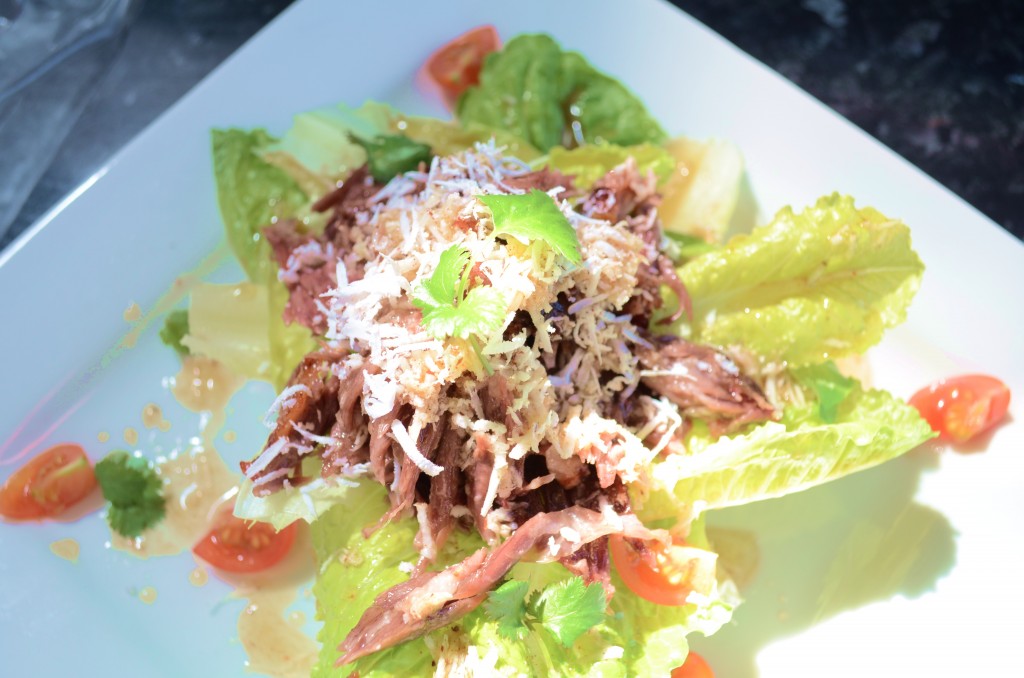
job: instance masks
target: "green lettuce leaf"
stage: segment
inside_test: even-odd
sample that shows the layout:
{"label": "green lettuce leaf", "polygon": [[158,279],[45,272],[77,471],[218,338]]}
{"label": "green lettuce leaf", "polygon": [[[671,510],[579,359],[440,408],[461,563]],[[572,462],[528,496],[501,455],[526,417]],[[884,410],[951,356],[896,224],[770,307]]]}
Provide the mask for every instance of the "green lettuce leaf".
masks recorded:
{"label": "green lettuce leaf", "polygon": [[657,143],[665,139],[665,133],[636,97],[617,81],[597,71],[579,53],[563,52],[556,42],[547,35],[520,35],[508,42],[503,49],[486,57],[478,86],[469,88],[460,99],[456,108],[458,120],[467,125],[480,125],[509,132],[544,152],[560,144],[569,146],[603,142],[627,146],[646,142]]}
{"label": "green lettuce leaf", "polygon": [[364,139],[353,137],[367,154],[367,162],[370,173],[378,183],[386,183],[399,174],[417,169],[420,163],[429,164],[433,156],[430,146],[413,140],[404,135],[396,134],[392,135],[380,135]]}
{"label": "green lettuce leaf", "polygon": [[577,187],[587,189],[611,170],[631,157],[635,160],[641,173],[653,172],[659,183],[668,179],[676,169],[676,162],[668,152],[656,145],[645,143],[632,146],[620,146],[612,144],[596,144],[567,149],[560,146],[553,147],[547,156],[534,161],[534,166],[549,166],[563,173],[574,177],[574,183]]}
{"label": "green lettuce leaf", "polygon": [[266,380],[281,389],[297,363],[316,346],[307,329],[299,325],[285,325],[281,318],[288,292],[282,286],[276,280],[270,286],[248,283],[223,285],[202,283],[193,289],[187,316],[189,331],[183,342],[190,352],[218,360],[234,373],[245,378]]}
{"label": "green lettuce leaf", "polygon": [[879,341],[884,331],[904,321],[908,306],[919,285],[924,266],[912,248],[908,227],[870,208],[856,209],[852,198],[833,194],[798,214],[788,207],[781,210],[770,224],[756,229],[750,234],[733,238],[726,246],[690,261],[678,271],[693,301],[694,315],[693,337],[700,342],[724,346],[739,345],[768,361],[786,361],[794,367],[860,353]]}
{"label": "green lettuce leaf", "polygon": [[800,383],[811,389],[816,396],[819,404],[818,414],[825,423],[835,423],[839,406],[854,389],[857,384],[856,380],[841,374],[834,362],[829,361],[818,365],[813,365],[793,370],[794,375]]}
{"label": "green lettuce leaf", "polygon": [[246,478],[241,483],[234,507],[234,515],[240,518],[269,523],[276,529],[280,530],[297,520],[302,520],[311,524],[326,514],[335,506],[349,499],[353,490],[353,485],[349,481],[330,484],[319,480],[301,488],[291,487],[279,490],[267,496],[258,497],[253,494],[252,481]]}
{"label": "green lettuce leaf", "polygon": [[[357,670],[361,677],[427,678],[434,675],[436,663],[444,661],[448,667],[474,666],[485,675],[601,676],[617,678],[664,675],[683,662],[687,653],[686,635],[696,631],[708,636],[729,620],[736,599],[734,590],[727,585],[715,591],[707,600],[681,607],[658,606],[636,597],[616,578],[617,592],[604,621],[581,635],[566,649],[552,633],[530,633],[522,640],[509,639],[499,623],[482,606],[453,625],[336,669],[337,647],[380,592],[407,579],[400,564],[417,562],[418,554],[412,544],[418,527],[413,519],[394,521],[364,539],[361,529],[374,523],[389,506],[384,488],[373,482],[363,482],[349,490],[343,505],[336,506],[311,525],[311,537],[319,570],[313,590],[317,600],[318,618],[325,623],[317,637],[323,648],[313,678],[344,677]],[[514,567],[509,577],[526,583],[533,593],[574,577],[559,564],[520,563]],[[482,544],[478,536],[455,531],[439,556],[439,566],[463,559]],[[615,658],[613,647],[622,648],[622,658]],[[492,670],[480,669],[481,662]]]}
{"label": "green lettuce leaf", "polygon": [[678,507],[699,504],[708,509],[744,504],[800,491],[876,465],[901,455],[936,435],[913,408],[883,390],[866,390],[856,384],[837,407],[835,423],[823,422],[817,403],[787,408],[781,421],[760,424],[739,435],[714,439],[703,424],[696,425],[685,441],[689,454],[673,455],[653,465],[651,472],[655,488],[638,513],[646,522],[668,518]]}
{"label": "green lettuce leaf", "polygon": [[248,131],[236,129],[216,130],[212,132],[213,161],[219,207],[224,224],[229,245],[251,281],[266,284],[276,280],[277,267],[271,259],[269,247],[259,231],[275,219],[294,216],[308,201],[307,196],[292,177],[283,170],[267,162],[262,156],[263,151],[276,140],[263,129]]}

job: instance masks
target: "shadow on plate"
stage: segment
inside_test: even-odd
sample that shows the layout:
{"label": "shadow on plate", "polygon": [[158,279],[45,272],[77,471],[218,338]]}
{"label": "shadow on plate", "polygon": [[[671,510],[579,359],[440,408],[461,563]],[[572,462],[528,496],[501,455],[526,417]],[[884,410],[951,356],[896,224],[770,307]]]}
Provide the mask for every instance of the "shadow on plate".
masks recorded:
{"label": "shadow on plate", "polygon": [[[744,599],[731,624],[711,638],[692,637],[693,648],[706,657],[719,675],[731,678],[757,678],[757,656],[761,649],[782,638],[796,635],[841,613],[895,597],[915,598],[933,589],[955,564],[956,550],[952,526],[941,513],[912,501],[922,474],[937,465],[935,451],[924,446],[895,461],[806,492],[747,506],[714,512],[708,515],[709,531],[719,533],[725,564],[734,570]],[[741,548],[744,541],[755,550]]]}

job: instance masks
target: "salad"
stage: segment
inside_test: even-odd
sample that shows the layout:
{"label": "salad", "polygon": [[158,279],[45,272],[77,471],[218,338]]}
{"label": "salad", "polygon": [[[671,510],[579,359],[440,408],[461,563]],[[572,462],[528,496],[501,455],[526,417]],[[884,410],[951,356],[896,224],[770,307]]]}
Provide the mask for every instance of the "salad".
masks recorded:
{"label": "salad", "polygon": [[[293,546],[297,524],[308,524],[318,565],[314,590],[322,626],[314,675],[668,675],[688,664],[687,635],[715,633],[741,600],[703,525],[709,511],[793,493],[891,459],[935,435],[915,408],[853,379],[848,365],[903,319],[923,272],[905,225],[837,194],[800,209],[786,209],[749,234],[725,238],[737,198],[743,161],[729,144],[670,137],[627,88],[543,35],[517,36],[500,50],[492,30],[462,36],[433,57],[427,68],[455,108],[453,122],[408,116],[377,103],[304,112],[280,139],[259,130],[215,130],[213,163],[227,238],[248,279],[236,286],[199,284],[185,309],[169,314],[162,336],[187,362],[221,370],[225,380],[259,379],[276,385],[266,445],[241,466],[241,486],[230,492],[235,522],[222,512],[193,552],[220,569],[246,572],[272,568]],[[0,511],[32,519],[58,512],[100,483],[113,530],[143,540],[172,512],[161,471],[139,456],[113,453],[94,468],[75,449],[63,448],[25,473],[26,489],[34,478],[80,478],[71,490],[0,495]],[[997,422],[1003,392],[993,391],[979,428]]]}

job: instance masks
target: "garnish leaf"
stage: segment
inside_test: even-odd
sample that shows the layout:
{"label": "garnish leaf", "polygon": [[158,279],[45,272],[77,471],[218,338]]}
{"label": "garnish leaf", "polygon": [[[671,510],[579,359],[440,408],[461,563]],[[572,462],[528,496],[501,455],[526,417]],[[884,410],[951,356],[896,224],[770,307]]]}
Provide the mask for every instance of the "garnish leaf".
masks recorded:
{"label": "garnish leaf", "polygon": [[461,245],[452,245],[441,254],[438,264],[431,276],[421,281],[412,301],[414,305],[422,310],[424,328],[436,338],[454,337],[467,340],[472,335],[485,339],[501,329],[506,315],[506,301],[501,291],[489,286],[476,287],[465,292],[469,285],[470,253]]}
{"label": "garnish leaf", "polygon": [[525,617],[527,609],[525,599],[529,586],[527,582],[519,580],[509,580],[488,595],[488,599],[484,603],[485,612],[498,623],[498,632],[505,638],[512,640],[521,640],[526,637],[528,629],[525,623]]}
{"label": "garnish leaf", "polygon": [[478,197],[491,211],[494,223],[494,235],[509,235],[526,244],[536,240],[543,242],[574,265],[579,265],[582,261],[578,240],[575,230],[551,197],[546,193],[535,189],[526,194],[510,195],[487,195]]}
{"label": "garnish leaf", "polygon": [[185,357],[191,354],[190,350],[183,342],[184,337],[189,333],[188,311],[182,309],[169,312],[165,318],[164,325],[159,334],[161,341],[166,345],[171,348],[181,357]]}
{"label": "garnish leaf", "polygon": [[578,638],[592,627],[605,620],[607,604],[603,586],[597,584],[585,585],[581,577],[572,577],[549,586],[528,604],[528,610],[544,628],[550,632],[566,647],[570,647]]}
{"label": "garnish leaf", "polygon": [[371,139],[363,139],[355,136],[351,138],[366,151],[369,171],[377,182],[386,183],[399,174],[417,169],[420,162],[429,163],[433,155],[430,146],[413,140],[403,135],[379,135]]}
{"label": "garnish leaf", "polygon": [[918,288],[924,267],[912,248],[909,228],[871,208],[857,208],[852,198],[835,194],[822,198],[799,214],[788,208],[779,211],[772,222],[745,235],[735,236],[723,247],[693,259],[678,270],[693,302],[692,340],[719,346],[740,345],[766,362],[785,362],[794,367],[816,364],[831,359],[862,353],[880,340],[886,330],[904,321],[909,304]]}
{"label": "garnish leaf", "polygon": [[142,532],[159,522],[165,516],[165,500],[162,493],[162,481],[149,461],[122,450],[112,452],[95,466],[95,473],[104,497],[109,503],[107,518],[112,529],[123,536],[131,538],[139,536]]}
{"label": "garnish leaf", "polygon": [[856,380],[845,376],[840,373],[834,362],[829,361],[822,364],[799,368],[793,371],[795,376],[800,382],[814,391],[817,396],[819,405],[819,415],[824,423],[835,423],[837,415],[838,408],[854,389],[857,384]]}

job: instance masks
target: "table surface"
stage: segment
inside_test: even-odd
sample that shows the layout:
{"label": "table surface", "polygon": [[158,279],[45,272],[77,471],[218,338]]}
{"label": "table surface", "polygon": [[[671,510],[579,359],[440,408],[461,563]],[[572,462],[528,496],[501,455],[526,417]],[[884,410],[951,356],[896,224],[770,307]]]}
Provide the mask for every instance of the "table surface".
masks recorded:
{"label": "table surface", "polygon": [[[877,0],[849,3],[839,0],[671,0],[675,4],[824,102],[938,180],[1019,238],[1024,238],[1024,3],[1017,0],[936,0],[899,3]],[[97,170],[120,148],[290,3],[286,0],[182,0],[167,3],[145,2],[125,42],[123,50],[99,84],[51,166],[44,174],[0,244],[0,249]]]}

